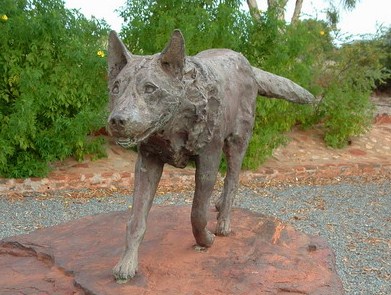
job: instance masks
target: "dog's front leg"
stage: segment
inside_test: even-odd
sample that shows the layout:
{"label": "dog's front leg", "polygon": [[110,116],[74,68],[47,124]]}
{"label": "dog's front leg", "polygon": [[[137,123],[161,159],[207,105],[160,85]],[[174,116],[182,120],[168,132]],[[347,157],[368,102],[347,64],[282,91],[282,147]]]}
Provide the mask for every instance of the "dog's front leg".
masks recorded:
{"label": "dog's front leg", "polygon": [[214,235],[206,228],[207,224],[207,216],[209,208],[209,201],[215,184],[219,166],[222,151],[220,146],[212,146],[209,148],[205,149],[201,155],[197,156],[196,161],[196,173],[195,177],[196,183],[191,215],[192,228],[194,236],[198,245],[204,247],[210,247],[214,241]]}
{"label": "dog's front leg", "polygon": [[156,192],[157,186],[161,177],[164,164],[160,159],[143,152],[140,149],[138,156],[135,172],[135,184],[133,198],[133,202],[130,219],[127,224],[126,235],[126,246],[124,254],[118,264],[114,267],[113,272],[115,278],[118,283],[122,283],[126,282],[136,274],[138,265],[138,248],[143,239],[146,229],[147,217],[152,205],[154,196]]}

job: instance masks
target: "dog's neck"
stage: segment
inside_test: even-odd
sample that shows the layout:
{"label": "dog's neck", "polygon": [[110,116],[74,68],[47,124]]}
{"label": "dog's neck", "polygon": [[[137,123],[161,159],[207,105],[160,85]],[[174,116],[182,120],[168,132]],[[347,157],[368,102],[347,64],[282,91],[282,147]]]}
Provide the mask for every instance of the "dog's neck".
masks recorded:
{"label": "dog's neck", "polygon": [[198,62],[197,58],[187,56],[185,66],[185,72],[182,80],[185,90],[185,94],[178,108],[176,114],[173,114],[172,119],[158,132],[157,132],[141,144],[142,148],[152,153],[157,154],[166,162],[176,167],[182,168],[186,166],[189,160],[201,150],[205,145],[211,141],[222,112],[219,98],[217,85],[211,77],[213,74],[210,69]]}

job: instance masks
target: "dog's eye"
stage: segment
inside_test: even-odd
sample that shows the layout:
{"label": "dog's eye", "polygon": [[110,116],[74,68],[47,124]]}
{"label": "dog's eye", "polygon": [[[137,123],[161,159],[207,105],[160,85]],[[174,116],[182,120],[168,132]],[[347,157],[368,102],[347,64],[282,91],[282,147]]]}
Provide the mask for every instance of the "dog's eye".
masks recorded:
{"label": "dog's eye", "polygon": [[157,88],[158,87],[150,83],[147,83],[145,86],[144,91],[145,89],[145,93],[150,94],[154,92]]}
{"label": "dog's eye", "polygon": [[119,86],[117,82],[116,82],[113,87],[112,89],[112,93],[115,95],[119,94]]}

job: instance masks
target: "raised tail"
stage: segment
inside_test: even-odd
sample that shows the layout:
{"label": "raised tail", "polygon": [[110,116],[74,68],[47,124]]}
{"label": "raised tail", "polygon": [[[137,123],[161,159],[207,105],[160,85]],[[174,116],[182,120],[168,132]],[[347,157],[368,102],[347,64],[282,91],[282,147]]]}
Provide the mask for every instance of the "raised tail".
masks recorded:
{"label": "raised tail", "polygon": [[286,78],[264,71],[255,67],[252,67],[256,81],[258,85],[258,94],[264,96],[274,98],[279,98],[287,100],[296,103],[302,104],[315,103],[315,97],[308,91],[302,87],[290,80]]}

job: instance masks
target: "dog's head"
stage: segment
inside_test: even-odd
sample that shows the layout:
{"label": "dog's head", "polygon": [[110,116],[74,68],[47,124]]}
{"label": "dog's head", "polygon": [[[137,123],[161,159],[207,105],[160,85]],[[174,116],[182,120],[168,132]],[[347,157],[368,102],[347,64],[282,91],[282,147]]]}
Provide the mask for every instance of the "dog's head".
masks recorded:
{"label": "dog's head", "polygon": [[108,59],[109,75],[110,113],[108,121],[108,128],[109,134],[117,138],[118,143],[126,147],[134,145],[146,139],[152,134],[161,130],[177,111],[184,93],[184,86],[182,81],[185,58],[184,40],[180,30],[175,30],[166,48],[159,54],[148,56],[137,56],[130,53],[114,31],[109,34]]}

